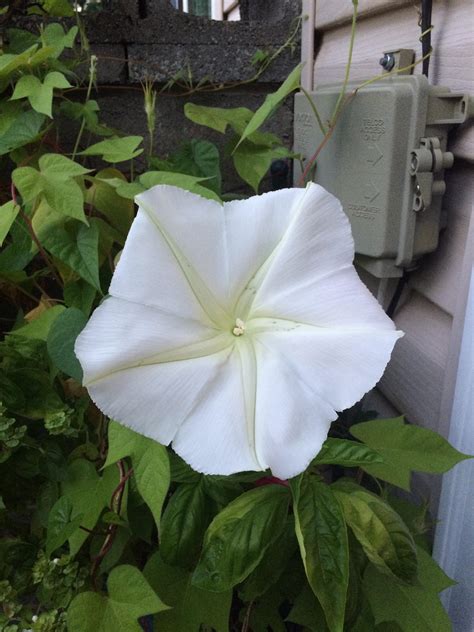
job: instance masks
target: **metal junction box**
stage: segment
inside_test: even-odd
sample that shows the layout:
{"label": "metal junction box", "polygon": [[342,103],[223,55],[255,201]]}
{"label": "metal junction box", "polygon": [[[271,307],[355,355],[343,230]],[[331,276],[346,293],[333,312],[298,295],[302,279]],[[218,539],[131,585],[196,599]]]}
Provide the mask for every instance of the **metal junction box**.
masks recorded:
{"label": "metal junction box", "polygon": [[[339,198],[351,222],[356,248],[356,263],[375,276],[381,278],[400,277],[404,268],[414,267],[419,257],[436,249],[443,222],[441,204],[445,189],[444,170],[453,164],[453,155],[446,151],[448,130],[467,119],[470,100],[464,94],[451,93],[448,89],[431,86],[424,76],[398,76],[394,75],[360,89],[343,110],[329,140],[317,158],[313,179]],[[304,166],[324,139],[307,97],[300,93],[295,96],[295,152],[301,154]],[[320,86],[311,96],[324,123],[331,118],[340,90],[340,84]],[[295,184],[301,175],[301,165],[295,160]],[[347,94],[351,93],[358,84],[348,85]]]}

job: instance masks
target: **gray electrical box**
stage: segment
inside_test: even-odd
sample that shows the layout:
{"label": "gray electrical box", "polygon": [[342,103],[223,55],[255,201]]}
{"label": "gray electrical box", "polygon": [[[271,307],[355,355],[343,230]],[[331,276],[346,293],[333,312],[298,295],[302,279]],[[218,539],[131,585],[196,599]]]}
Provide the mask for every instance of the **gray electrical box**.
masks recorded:
{"label": "gray electrical box", "polygon": [[[436,249],[442,224],[441,203],[445,189],[444,170],[453,164],[453,155],[445,150],[449,129],[467,119],[470,99],[465,95],[451,92],[445,88],[432,86],[424,76],[400,76],[394,75],[360,89],[343,110],[329,140],[317,158],[313,179],[339,198],[350,220],[356,247],[356,263],[378,278],[400,277],[404,268],[415,267],[417,258]],[[307,97],[300,93],[295,96],[295,152],[302,156],[304,166],[324,139]],[[323,121],[331,118],[340,90],[340,84],[319,86],[311,95]],[[295,159],[294,178],[296,184],[301,174],[301,165]],[[348,95],[358,84],[347,87]]]}

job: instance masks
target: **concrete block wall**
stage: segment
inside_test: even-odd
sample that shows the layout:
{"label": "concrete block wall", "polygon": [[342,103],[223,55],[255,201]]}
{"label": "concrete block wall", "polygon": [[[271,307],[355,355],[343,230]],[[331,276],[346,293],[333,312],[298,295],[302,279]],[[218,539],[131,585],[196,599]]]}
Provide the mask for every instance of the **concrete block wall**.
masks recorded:
{"label": "concrete block wall", "polygon": [[[183,108],[186,100],[213,107],[247,107],[254,110],[261,104],[267,94],[273,92],[300,61],[299,36],[291,50],[287,48],[254,83],[241,84],[256,73],[250,61],[258,49],[275,51],[287,40],[300,13],[300,0],[274,0],[270,3],[262,3],[252,0],[244,3],[243,20],[239,22],[222,22],[185,14],[174,9],[168,0],[111,0],[107,10],[84,17],[86,30],[93,51],[98,57],[98,92],[92,96],[100,103],[102,121],[127,133],[146,136],[146,121],[143,105],[141,83],[148,79],[154,81],[157,91],[179,71],[189,69],[194,83],[207,79],[215,83],[241,83],[233,88],[211,92],[202,91],[183,97],[177,89],[159,95],[157,100],[155,150],[161,155],[171,152],[183,141],[193,138],[206,138],[217,144],[224,154],[227,140],[223,135],[192,123],[185,118]],[[293,102],[290,97],[268,124],[267,129],[279,135],[290,148],[293,142]],[[228,157],[223,162],[225,190],[248,192],[234,171],[231,161]],[[268,179],[262,185],[262,190],[268,189]],[[86,75],[87,69],[83,68],[81,74]]]}

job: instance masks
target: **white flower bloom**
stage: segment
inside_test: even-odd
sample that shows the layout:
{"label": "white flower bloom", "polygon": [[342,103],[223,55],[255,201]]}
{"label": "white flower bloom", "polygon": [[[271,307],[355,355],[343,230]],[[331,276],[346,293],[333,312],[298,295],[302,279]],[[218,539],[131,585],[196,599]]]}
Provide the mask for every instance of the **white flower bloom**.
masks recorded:
{"label": "white flower bloom", "polygon": [[84,371],[84,384],[99,408],[107,415],[146,436],[173,447],[195,470],[212,474],[230,474],[238,471],[271,469],[274,475],[287,478],[302,472],[321,447],[336,413],[356,403],[381,377],[397,338],[401,335],[360,280],[352,264],[354,249],[349,223],[337,199],[313,183],[305,189],[286,189],[222,205],[172,186],[157,186],[137,196],[139,209],[111,283],[110,296],[96,309],[74,348]]}

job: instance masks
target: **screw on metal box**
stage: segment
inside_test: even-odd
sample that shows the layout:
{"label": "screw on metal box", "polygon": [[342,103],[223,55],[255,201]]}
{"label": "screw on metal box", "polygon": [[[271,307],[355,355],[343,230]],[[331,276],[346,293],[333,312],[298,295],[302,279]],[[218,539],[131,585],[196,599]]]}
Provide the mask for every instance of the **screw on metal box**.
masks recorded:
{"label": "screw on metal box", "polygon": [[390,71],[394,68],[395,64],[395,58],[393,54],[389,53],[385,53],[383,57],[379,59],[379,64],[382,66],[384,70],[389,71]]}

